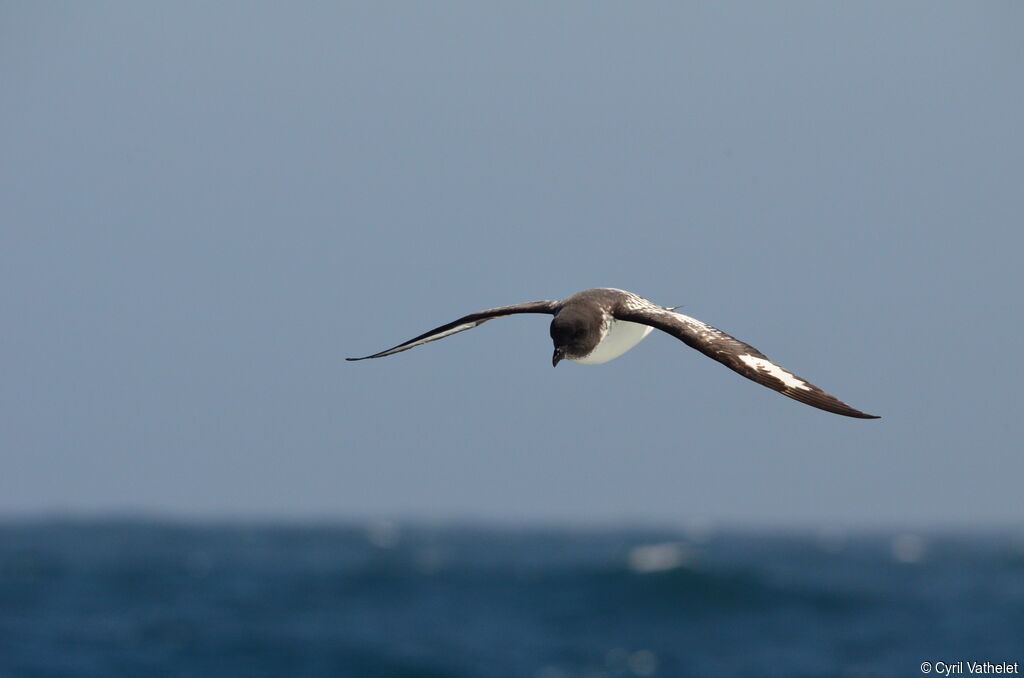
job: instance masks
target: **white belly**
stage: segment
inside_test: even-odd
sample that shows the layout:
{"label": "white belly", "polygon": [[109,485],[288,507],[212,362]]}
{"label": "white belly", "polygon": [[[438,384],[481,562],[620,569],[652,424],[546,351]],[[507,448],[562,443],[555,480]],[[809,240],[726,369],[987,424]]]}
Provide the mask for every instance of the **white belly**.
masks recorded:
{"label": "white belly", "polygon": [[588,356],[581,358],[571,358],[574,362],[591,365],[602,364],[620,356],[635,346],[651,332],[653,327],[646,325],[625,321],[613,320],[605,336],[595,349]]}

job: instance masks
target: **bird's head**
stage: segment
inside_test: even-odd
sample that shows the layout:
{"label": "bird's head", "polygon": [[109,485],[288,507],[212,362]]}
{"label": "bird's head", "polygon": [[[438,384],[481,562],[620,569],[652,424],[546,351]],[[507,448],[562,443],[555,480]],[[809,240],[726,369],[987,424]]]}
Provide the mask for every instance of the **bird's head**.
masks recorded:
{"label": "bird's head", "polygon": [[554,367],[564,358],[574,359],[587,356],[595,349],[601,338],[601,327],[594,319],[579,313],[573,313],[568,310],[562,310],[552,321],[550,327],[550,333],[554,346],[552,362]]}

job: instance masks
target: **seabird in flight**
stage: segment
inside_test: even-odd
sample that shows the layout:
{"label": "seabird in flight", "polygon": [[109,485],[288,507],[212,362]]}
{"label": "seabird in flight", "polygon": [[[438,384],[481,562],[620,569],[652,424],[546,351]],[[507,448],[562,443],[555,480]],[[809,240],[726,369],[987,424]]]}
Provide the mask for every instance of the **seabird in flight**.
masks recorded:
{"label": "seabird in flight", "polygon": [[689,346],[718,361],[747,378],[810,406],[849,417],[872,419],[880,417],[859,411],[775,363],[755,348],[697,319],[675,312],[675,308],[659,306],[633,293],[613,288],[594,288],[579,292],[559,301],[535,301],[490,309],[470,314],[429,331],[394,347],[365,357],[346,359],[353,361],[389,356],[475,327],[494,318],[521,313],[541,313],[554,315],[549,330],[554,344],[553,367],[563,359],[584,364],[601,364],[618,357],[636,345],[656,328],[676,337]]}

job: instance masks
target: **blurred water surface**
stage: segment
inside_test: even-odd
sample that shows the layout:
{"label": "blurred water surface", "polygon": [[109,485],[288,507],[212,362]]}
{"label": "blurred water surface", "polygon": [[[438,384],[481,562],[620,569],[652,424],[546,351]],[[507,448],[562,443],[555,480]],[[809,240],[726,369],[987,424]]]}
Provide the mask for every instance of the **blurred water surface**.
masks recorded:
{"label": "blurred water surface", "polygon": [[195,525],[162,521],[12,521],[0,525],[0,677],[114,678],[163,676],[241,678],[290,676],[464,678],[584,678],[650,676],[913,676],[922,661],[1024,661],[1024,545],[1018,533],[803,533],[688,530],[429,527],[380,522],[358,525]]}

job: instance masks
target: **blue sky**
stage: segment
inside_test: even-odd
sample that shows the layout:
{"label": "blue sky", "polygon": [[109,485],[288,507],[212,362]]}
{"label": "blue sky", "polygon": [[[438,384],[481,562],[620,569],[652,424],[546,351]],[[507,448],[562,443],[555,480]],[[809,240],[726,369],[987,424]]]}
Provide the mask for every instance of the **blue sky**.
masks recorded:
{"label": "blue sky", "polygon": [[[400,517],[424,520],[963,526],[1021,524],[1020,348],[1024,191],[1023,9],[1016,3],[899,3],[472,3],[342,4],[170,3],[6,4],[0,22],[0,295],[5,326],[0,336],[0,514],[162,512],[191,517]],[[595,285],[625,288],[720,327],[880,421],[855,421],[814,410],[756,386],[662,334],[604,366],[551,365],[547,318],[511,317],[386,360],[346,363],[477,309],[561,296]]]}

